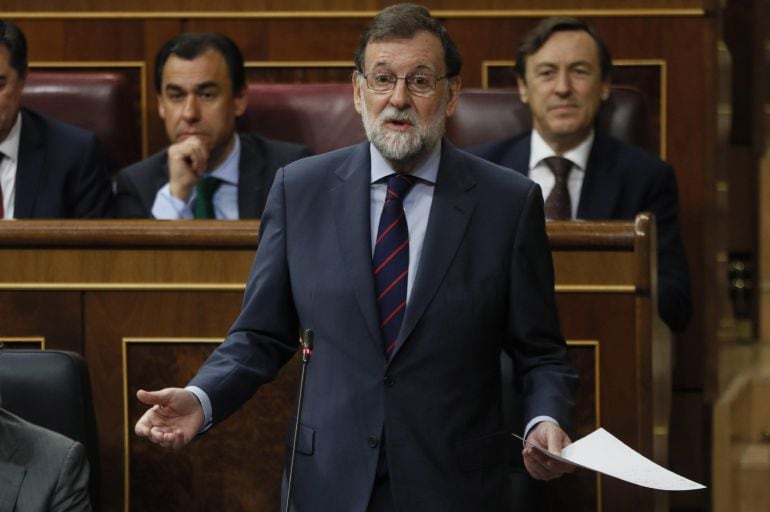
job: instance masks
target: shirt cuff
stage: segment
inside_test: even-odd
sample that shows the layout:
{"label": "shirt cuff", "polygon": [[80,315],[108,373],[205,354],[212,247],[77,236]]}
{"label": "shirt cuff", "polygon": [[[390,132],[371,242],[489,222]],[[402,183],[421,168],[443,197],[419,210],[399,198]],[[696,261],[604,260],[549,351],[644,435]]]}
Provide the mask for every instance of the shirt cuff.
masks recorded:
{"label": "shirt cuff", "polygon": [[541,422],[546,421],[552,422],[558,426],[560,426],[558,422],[554,418],[544,415],[540,415],[542,416],[537,416],[528,422],[525,429],[523,437],[526,440],[528,436],[531,429]]}
{"label": "shirt cuff", "polygon": [[170,184],[167,183],[157,191],[151,212],[154,218],[158,219],[167,220],[192,219],[193,215],[192,206],[195,199],[195,192],[194,190],[187,202],[173,196],[170,191]]}
{"label": "shirt cuff", "polygon": [[185,389],[193,393],[200,403],[204,414],[204,421],[199,433],[202,433],[211,428],[213,420],[212,408],[210,400],[205,391],[196,386],[186,386]]}

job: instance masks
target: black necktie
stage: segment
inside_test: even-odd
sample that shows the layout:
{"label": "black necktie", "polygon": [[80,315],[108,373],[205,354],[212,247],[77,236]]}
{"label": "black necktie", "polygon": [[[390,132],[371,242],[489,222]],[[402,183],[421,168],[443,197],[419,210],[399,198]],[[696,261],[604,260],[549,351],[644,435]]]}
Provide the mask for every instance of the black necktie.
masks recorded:
{"label": "black necktie", "polygon": [[395,174],[388,179],[386,197],[379,223],[373,259],[374,274],[380,323],[385,345],[385,353],[389,356],[394,348],[403,319],[406,303],[409,261],[409,239],[408,228],[402,201],[416,180],[412,175]]}
{"label": "black necktie", "polygon": [[223,181],[217,178],[207,175],[200,179],[196,186],[196,197],[194,205],[193,214],[195,219],[214,219],[215,215],[213,203],[213,197],[215,192],[221,185]]}
{"label": "black necktie", "polygon": [[567,185],[569,173],[572,167],[572,162],[562,157],[554,156],[545,159],[545,162],[554,174],[555,182],[552,190],[545,202],[545,215],[547,219],[558,220],[571,220],[571,201]]}

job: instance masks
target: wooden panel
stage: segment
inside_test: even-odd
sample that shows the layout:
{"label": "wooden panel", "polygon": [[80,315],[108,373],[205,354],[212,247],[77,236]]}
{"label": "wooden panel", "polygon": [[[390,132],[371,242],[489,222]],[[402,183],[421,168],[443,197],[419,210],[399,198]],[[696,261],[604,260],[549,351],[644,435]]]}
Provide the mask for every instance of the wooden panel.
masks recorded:
{"label": "wooden panel", "polygon": [[[233,417],[207,434],[205,441],[182,451],[169,453],[132,435],[128,436],[128,454],[129,480],[128,489],[129,509],[140,511],[153,509],[162,503],[165,510],[273,510],[280,499],[281,476],[284,463],[286,433],[297,383],[298,366],[295,360],[284,368],[277,383],[266,386]],[[186,343],[182,340],[140,341],[126,339],[126,373],[128,394],[129,426],[133,425],[146,408],[134,398],[137,388],[157,389],[170,383],[186,382],[217,344],[213,343]],[[156,485],[161,481],[170,483],[172,487]]]}
{"label": "wooden panel", "polygon": [[[91,371],[102,461],[102,474],[104,510],[121,510],[126,502],[124,472],[128,453],[146,448],[133,434],[133,425],[141,406],[135,398],[135,390],[140,387],[151,389],[184,384],[207,354],[211,347],[201,346],[192,351],[181,350],[169,359],[167,353],[150,346],[139,346],[140,351],[127,340],[139,338],[156,338],[197,339],[204,337],[221,340],[240,309],[241,292],[183,291],[151,292],[120,291],[116,292],[95,292],[87,293],[85,308],[89,319],[85,333],[85,351]],[[176,484],[171,480],[163,479],[162,489]],[[123,346],[132,347],[126,353],[130,358],[124,361]],[[170,454],[161,449],[156,451],[159,458]],[[237,452],[229,451],[233,460],[237,460]],[[138,477],[139,484],[146,483],[145,476]],[[216,441],[213,446],[215,450],[222,447]],[[168,498],[176,499],[175,495],[168,494]],[[126,396],[124,389],[130,390]]]}
{"label": "wooden panel", "polygon": [[43,348],[69,350],[83,353],[81,320],[82,316],[81,294],[76,291],[59,293],[40,291],[0,291],[0,318],[2,318],[2,327],[0,331],[0,342],[9,347],[28,348]]}
{"label": "wooden panel", "polygon": [[[641,15],[651,15],[656,13],[685,14],[694,10],[713,8],[716,3],[712,0],[624,0],[621,7],[614,0],[518,0],[514,2],[503,0],[481,0],[474,2],[472,11],[468,9],[468,3],[460,0],[433,0],[424,3],[429,9],[473,12],[479,10],[502,10],[519,12],[523,15],[543,15],[545,10],[555,10],[561,12],[565,10],[595,9],[610,12],[628,12]],[[329,11],[343,11],[364,16],[371,16],[373,12],[392,4],[386,0],[291,0],[277,3],[266,0],[220,0],[215,4],[202,0],[129,0],[121,4],[121,8],[127,12],[136,11],[161,12],[165,11],[192,12],[236,11],[244,15],[276,12],[309,11],[328,15]],[[109,12],[114,10],[114,4],[106,0],[93,1],[87,0],[36,0],[33,7],[39,11],[66,12]],[[8,12],[30,12],[29,0],[6,0],[2,8]],[[679,13],[683,8],[691,11]]]}

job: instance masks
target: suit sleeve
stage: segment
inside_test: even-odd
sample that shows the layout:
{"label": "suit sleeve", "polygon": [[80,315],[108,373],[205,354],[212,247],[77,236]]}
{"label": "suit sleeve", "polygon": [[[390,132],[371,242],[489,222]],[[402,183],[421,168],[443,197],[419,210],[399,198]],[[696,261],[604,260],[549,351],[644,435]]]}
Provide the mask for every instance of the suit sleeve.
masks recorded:
{"label": "suit sleeve", "polygon": [[118,218],[151,218],[151,214],[146,208],[139,192],[136,184],[126,172],[120,171],[116,178],[115,216]]}
{"label": "suit sleeve", "polygon": [[61,467],[58,481],[54,492],[50,512],[83,512],[90,511],[91,507],[88,490],[89,468],[84,446],[79,443],[72,443],[64,459]]}
{"label": "suit sleeve", "polygon": [[560,328],[554,294],[554,279],[552,259],[546,233],[542,197],[538,186],[533,183],[526,198],[517,228],[511,265],[510,301],[510,330],[513,343],[509,350],[514,362],[514,373],[522,407],[523,420],[525,424],[537,416],[549,416],[557,420],[564,429],[568,428],[574,403],[574,394],[578,379],[569,362],[566,347]]}
{"label": "suit sleeve", "polygon": [[296,352],[298,345],[298,322],[291,289],[287,257],[287,231],[285,203],[284,170],[280,169],[277,174],[261,221],[259,246],[247,284],[241,312],[224,341],[204,364],[188,385],[199,386],[209,396],[212,406],[213,422],[217,423],[230,415],[256,392],[259,386],[274,379],[280,369]]}
{"label": "suit sleeve", "polygon": [[73,218],[107,218],[113,216],[113,196],[111,179],[107,170],[105,157],[101,145],[94,135],[90,135],[80,160],[76,179],[74,184],[75,188],[75,203],[73,207]]}

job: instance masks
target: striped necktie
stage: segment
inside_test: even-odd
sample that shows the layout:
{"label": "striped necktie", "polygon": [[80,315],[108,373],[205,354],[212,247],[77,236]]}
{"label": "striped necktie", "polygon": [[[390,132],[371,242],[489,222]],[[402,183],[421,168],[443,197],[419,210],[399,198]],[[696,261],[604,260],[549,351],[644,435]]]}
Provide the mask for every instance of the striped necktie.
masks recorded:
{"label": "striped necktie", "polygon": [[374,275],[381,329],[385,346],[385,353],[389,357],[394,348],[403,319],[406,305],[409,259],[409,237],[407,223],[402,201],[416,180],[413,176],[396,174],[388,177],[386,198],[379,222],[373,260]]}

